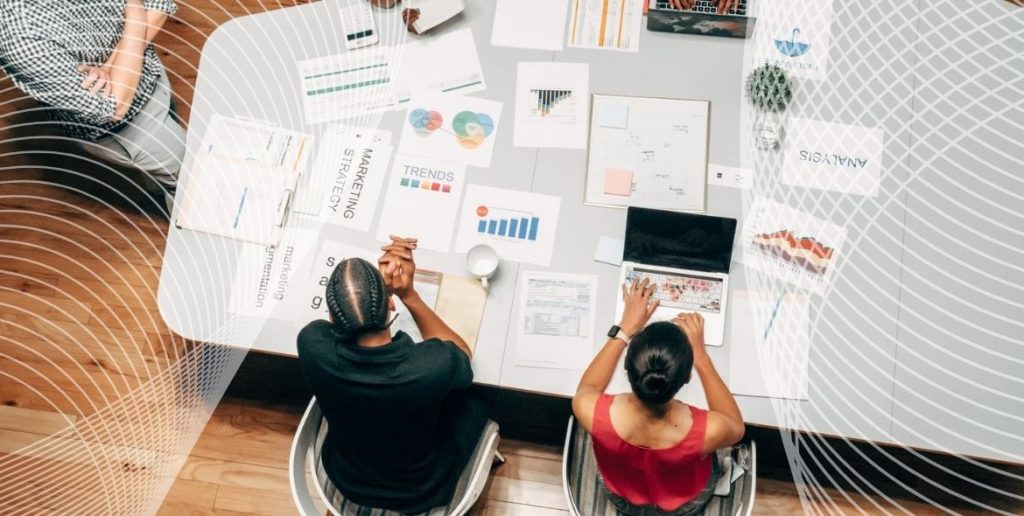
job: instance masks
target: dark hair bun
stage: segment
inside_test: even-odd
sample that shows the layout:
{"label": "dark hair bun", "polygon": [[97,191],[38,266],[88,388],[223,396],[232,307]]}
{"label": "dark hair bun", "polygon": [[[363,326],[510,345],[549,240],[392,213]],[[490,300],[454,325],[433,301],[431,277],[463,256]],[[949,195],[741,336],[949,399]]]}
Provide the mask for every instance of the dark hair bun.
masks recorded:
{"label": "dark hair bun", "polygon": [[657,371],[649,370],[641,374],[635,394],[641,401],[659,404],[664,403],[670,400],[675,393],[669,389],[669,383],[668,379],[663,371]]}
{"label": "dark hair bun", "polygon": [[360,258],[350,258],[340,262],[330,276],[326,289],[325,298],[336,332],[346,339],[354,339],[365,333],[382,330],[387,327],[388,306],[387,300],[389,296],[383,278],[375,266]]}
{"label": "dark hair bun", "polygon": [[662,414],[666,405],[690,378],[693,360],[692,350],[684,334],[675,324],[668,322],[657,322],[651,324],[642,330],[632,339],[628,349],[625,363],[628,379],[635,396],[656,414]]}

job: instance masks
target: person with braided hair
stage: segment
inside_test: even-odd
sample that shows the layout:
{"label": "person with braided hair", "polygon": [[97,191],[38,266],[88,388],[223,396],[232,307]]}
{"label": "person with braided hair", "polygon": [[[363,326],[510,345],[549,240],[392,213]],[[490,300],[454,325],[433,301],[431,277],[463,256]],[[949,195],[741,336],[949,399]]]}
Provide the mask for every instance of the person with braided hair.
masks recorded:
{"label": "person with braided hair", "polygon": [[[696,313],[681,313],[671,322],[647,323],[658,306],[658,300],[651,298],[656,285],[646,279],[622,286],[625,307],[621,322],[611,329],[610,338],[583,374],[572,403],[574,413],[580,425],[590,433],[603,489],[620,514],[656,514],[681,515],[699,512],[712,496],[719,472],[714,457],[716,450],[732,446],[743,437],[745,429],[742,417],[736,402],[705,351],[703,317]],[[709,410],[700,410],[673,398],[690,379],[695,368],[707,396]],[[632,392],[615,395],[605,394],[617,363],[626,349],[625,367]]]}
{"label": "person with braided hair", "polygon": [[[311,321],[298,335],[298,356],[301,369],[329,424],[321,456],[325,472],[345,498],[361,505],[416,515],[446,504],[453,494],[460,472],[468,461],[488,419],[484,404],[467,394],[473,378],[470,347],[417,294],[413,287],[415,239],[392,237],[377,265],[353,257],[338,264],[327,282],[325,297],[331,321]],[[409,310],[424,340],[417,343],[402,331],[391,333],[396,298]]]}

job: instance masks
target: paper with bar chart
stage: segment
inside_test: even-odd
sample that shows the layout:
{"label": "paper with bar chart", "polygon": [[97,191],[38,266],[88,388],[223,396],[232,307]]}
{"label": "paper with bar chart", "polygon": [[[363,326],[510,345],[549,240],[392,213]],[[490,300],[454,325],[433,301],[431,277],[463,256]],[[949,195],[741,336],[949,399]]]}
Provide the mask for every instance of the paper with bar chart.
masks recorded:
{"label": "paper with bar chart", "polygon": [[500,259],[546,266],[550,264],[556,233],[561,201],[560,197],[475,185],[468,185],[461,211],[456,247],[456,252],[464,252],[478,244],[487,244],[495,249]]}
{"label": "paper with bar chart", "polygon": [[406,154],[451,161],[479,167],[489,167],[494,146],[503,104],[501,102],[462,96],[445,96],[434,93],[425,93],[416,96],[409,104],[409,109],[405,117],[399,151]]}
{"label": "paper with bar chart", "polygon": [[587,141],[587,123],[589,119],[589,64],[580,63],[522,62],[518,66],[513,144],[520,147],[585,148]]}
{"label": "paper with bar chart", "polygon": [[358,49],[335,55],[301,61],[299,67],[306,123],[313,124],[334,120],[348,119],[405,107],[415,92],[423,91],[459,95],[485,90],[486,86],[471,29],[463,29],[396,46],[377,46]]}
{"label": "paper with bar chart", "polygon": [[330,56],[300,61],[299,67],[306,124],[314,124],[334,120],[358,117],[391,109],[398,103],[394,86],[396,49],[391,47],[372,47]]}
{"label": "paper with bar chart", "polygon": [[461,164],[416,156],[396,154],[391,174],[387,181],[387,193],[377,232],[377,240],[388,243],[390,235],[419,239],[418,247],[443,252],[449,252],[465,178],[465,166]]}
{"label": "paper with bar chart", "polygon": [[815,293],[822,294],[831,283],[840,249],[846,237],[846,229],[822,219],[767,198],[759,197],[754,202],[746,216],[741,240],[743,244],[743,264],[748,269],[747,278],[751,282],[751,270],[766,273]]}

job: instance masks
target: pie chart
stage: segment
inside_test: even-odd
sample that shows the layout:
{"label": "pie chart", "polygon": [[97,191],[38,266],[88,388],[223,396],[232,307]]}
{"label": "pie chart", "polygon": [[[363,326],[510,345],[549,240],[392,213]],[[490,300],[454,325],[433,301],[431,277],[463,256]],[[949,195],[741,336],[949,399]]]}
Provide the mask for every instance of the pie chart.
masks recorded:
{"label": "pie chart", "polygon": [[416,133],[424,136],[428,135],[435,130],[441,127],[443,123],[443,118],[441,114],[436,111],[430,111],[420,108],[412,110],[409,114],[409,122],[414,129]]}

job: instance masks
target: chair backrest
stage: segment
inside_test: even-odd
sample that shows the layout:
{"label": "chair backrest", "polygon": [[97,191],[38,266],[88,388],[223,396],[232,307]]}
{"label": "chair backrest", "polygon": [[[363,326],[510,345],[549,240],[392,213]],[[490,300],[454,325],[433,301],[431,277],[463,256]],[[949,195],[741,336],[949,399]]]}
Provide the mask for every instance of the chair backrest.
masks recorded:
{"label": "chair backrest", "polygon": [[[597,466],[589,433],[576,423],[575,417],[569,418],[563,455],[563,493],[572,516],[613,516],[617,514],[615,507],[599,487]],[[756,444],[752,441],[736,445],[729,452],[731,460],[743,467],[745,473],[733,484],[728,496],[713,496],[701,513],[708,516],[718,515],[749,516],[753,507],[756,490]]]}
{"label": "chair backrest", "polygon": [[[322,515],[323,510],[319,509],[310,493],[311,488],[317,492],[329,511],[336,516],[371,514],[375,516],[403,516],[395,512],[361,506],[345,499],[327,475],[323,467],[320,452],[327,433],[327,424],[314,398],[307,409],[293,441],[289,468],[293,499],[302,514],[306,516]],[[499,440],[498,425],[489,420],[471,456],[461,474],[451,501],[448,505],[429,511],[425,516],[461,516],[467,513],[479,497],[485,487],[492,462],[497,452]],[[312,487],[307,482],[306,471],[312,471]]]}
{"label": "chair backrest", "polygon": [[289,464],[289,476],[291,492],[295,503],[301,514],[308,516],[322,514],[311,495],[312,488],[307,481],[307,474],[309,467],[310,450],[314,442],[322,415],[314,397],[307,408],[301,420],[291,446]]}

